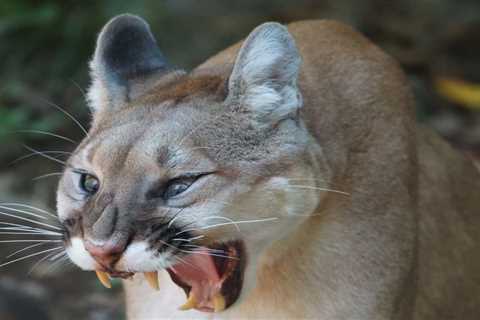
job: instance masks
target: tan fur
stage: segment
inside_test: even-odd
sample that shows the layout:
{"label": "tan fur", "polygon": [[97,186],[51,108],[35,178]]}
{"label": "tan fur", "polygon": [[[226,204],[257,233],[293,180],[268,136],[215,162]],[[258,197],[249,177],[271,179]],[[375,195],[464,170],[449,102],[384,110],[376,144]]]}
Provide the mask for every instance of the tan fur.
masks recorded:
{"label": "tan fur", "polygon": [[[396,319],[400,320],[477,319],[480,313],[480,224],[479,205],[480,175],[475,165],[428,130],[415,123],[414,103],[404,75],[395,62],[365,38],[348,27],[334,21],[303,21],[287,26],[298,48],[302,61],[298,84],[303,100],[300,116],[310,135],[309,146],[301,158],[288,159],[288,155],[283,155],[279,164],[268,166],[268,173],[256,167],[257,175],[250,177],[250,167],[230,166],[231,159],[206,150],[187,151],[195,142],[188,142],[183,145],[191,160],[204,161],[204,156],[226,169],[204,197],[230,201],[230,205],[212,205],[192,211],[192,216],[203,210],[233,213],[237,219],[264,217],[279,215],[283,219],[275,226],[265,225],[242,229],[247,240],[269,233],[269,240],[264,239],[247,248],[249,259],[244,290],[240,300],[230,308],[218,314],[208,314],[195,311],[182,312],[175,309],[186,300],[183,292],[171,282],[164,271],[160,280],[160,291],[152,292],[139,275],[125,283],[129,319],[192,318],[237,319]],[[202,108],[213,108],[228,95],[226,86],[240,47],[240,43],[214,56],[191,73],[155,88],[131,103],[131,107],[117,114],[103,113],[92,130],[100,135],[105,130],[111,145],[120,144],[113,137],[127,131],[127,151],[99,144],[96,148],[102,160],[91,165],[100,168],[118,158],[112,150],[118,150],[124,167],[111,166],[105,175],[118,184],[125,195],[135,188],[124,181],[132,181],[146,170],[158,170],[154,166],[147,167],[142,160],[150,146],[145,139],[152,132],[141,128],[157,128],[155,132],[171,131],[157,120],[170,117],[179,123],[190,120],[175,115],[185,108],[192,119],[203,119]],[[200,121],[202,141],[212,149],[225,149],[229,143],[221,144],[222,133],[229,128],[220,122],[211,127]],[[294,192],[287,187],[270,192],[277,182],[299,177],[309,189]],[[318,187],[342,190],[350,195],[313,190]],[[213,230],[210,236],[221,239],[233,235]],[[246,187],[250,188],[244,192],[231,191],[231,186]],[[82,154],[90,143],[84,142],[77,153]],[[114,131],[122,123],[126,129]]]}
{"label": "tan fur", "polygon": [[[256,318],[381,319],[476,319],[480,313],[480,217],[477,213],[479,206],[480,175],[471,162],[450,148],[435,135],[415,125],[412,99],[405,79],[397,64],[364,38],[347,27],[333,21],[306,21],[289,25],[289,31],[294,37],[303,59],[300,85],[305,102],[304,117],[325,151],[324,153],[336,174],[333,185],[352,194],[352,199],[347,205],[336,195],[322,211],[330,213],[326,218],[313,217],[300,229],[298,239],[294,237],[277,244],[270,250],[273,256],[278,250],[285,255],[275,265],[265,267],[259,271],[257,288],[231,317]],[[371,211],[368,215],[385,215],[385,223],[381,227],[404,229],[398,236],[384,241],[397,242],[400,250],[391,266],[383,262],[381,248],[384,244],[373,236],[381,226],[369,225],[367,217],[348,217],[363,210]],[[398,265],[404,265],[403,274],[399,283],[379,293],[377,310],[370,315],[362,314],[362,306],[348,306],[349,302],[362,304],[362,295],[375,291],[377,283]],[[354,301],[333,293],[331,297],[326,297],[333,288],[329,286],[339,269],[349,274],[345,286],[365,286],[366,293],[350,292],[346,296],[358,295]],[[239,44],[214,57],[198,68],[197,72],[212,68],[223,73],[234,60]],[[339,248],[345,242],[344,257],[337,264],[320,254],[322,243],[337,238]],[[354,242],[357,237],[371,239],[371,248],[366,248]],[[388,211],[404,210],[401,221],[388,216]],[[373,257],[364,264],[360,261],[373,247]],[[308,241],[313,247],[299,252],[298,247]],[[346,310],[340,313],[334,307],[345,304]],[[297,296],[309,293],[299,301]],[[329,228],[330,223],[333,231],[321,231]],[[353,239],[342,239],[342,235]],[[292,249],[285,252],[285,246]]]}

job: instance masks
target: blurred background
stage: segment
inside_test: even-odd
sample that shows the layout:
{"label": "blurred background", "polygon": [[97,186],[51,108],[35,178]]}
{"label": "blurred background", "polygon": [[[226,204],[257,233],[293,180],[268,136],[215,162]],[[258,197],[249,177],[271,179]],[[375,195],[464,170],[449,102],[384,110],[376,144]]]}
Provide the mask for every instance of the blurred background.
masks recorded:
{"label": "blurred background", "polygon": [[[96,35],[105,22],[116,14],[128,12],[140,15],[149,21],[163,51],[173,64],[188,69],[193,67],[223,48],[245,37],[254,27],[263,22],[273,20],[285,23],[302,19],[336,19],[354,26],[399,61],[407,74],[416,97],[418,120],[432,127],[457,147],[474,157],[480,156],[480,0],[405,0],[401,1],[363,0],[292,0],[196,1],[192,0],[80,1],[51,0],[47,1],[0,0],[0,202],[17,202],[29,204],[54,212],[56,183],[63,166],[51,159],[64,159],[76,144],[50,134],[61,135],[78,142],[84,135],[79,128],[58,106],[70,113],[84,126],[88,126],[89,114],[83,96],[89,83],[88,62],[94,49]],[[0,264],[28,257],[0,268],[0,319],[124,319],[120,284],[109,291],[100,286],[93,273],[81,272],[64,260],[49,261],[55,250],[37,254],[56,246],[50,243],[25,250],[7,258],[11,254],[33,243],[19,243],[1,242],[0,247]],[[6,224],[20,222],[3,214],[3,233],[15,233],[15,226]],[[0,241],[32,238],[28,236],[2,234]],[[31,154],[30,148],[49,152],[50,159]],[[0,212],[14,214],[20,213],[0,206]],[[18,210],[30,208],[8,205]],[[35,264],[44,257],[43,263]]]}

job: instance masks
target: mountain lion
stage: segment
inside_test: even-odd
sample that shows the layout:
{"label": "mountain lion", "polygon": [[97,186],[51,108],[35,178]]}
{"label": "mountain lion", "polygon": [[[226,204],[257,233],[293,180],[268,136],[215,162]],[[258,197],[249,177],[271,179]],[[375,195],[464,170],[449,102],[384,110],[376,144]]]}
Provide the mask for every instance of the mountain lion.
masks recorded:
{"label": "mountain lion", "polygon": [[404,75],[394,60],[350,28],[334,21],[301,21],[285,27],[277,23],[265,23],[255,29],[244,41],[220,53],[189,73],[168,65],[145,21],[133,15],[120,15],[109,22],[100,33],[91,66],[92,83],[87,96],[94,117],[88,134],[68,161],[58,189],[58,213],[65,230],[65,246],[70,259],[82,269],[95,271],[103,284],[109,287],[111,277],[124,278],[128,319],[194,318],[237,319],[479,319],[480,315],[480,177],[475,165],[429,130],[415,123],[414,101]]}

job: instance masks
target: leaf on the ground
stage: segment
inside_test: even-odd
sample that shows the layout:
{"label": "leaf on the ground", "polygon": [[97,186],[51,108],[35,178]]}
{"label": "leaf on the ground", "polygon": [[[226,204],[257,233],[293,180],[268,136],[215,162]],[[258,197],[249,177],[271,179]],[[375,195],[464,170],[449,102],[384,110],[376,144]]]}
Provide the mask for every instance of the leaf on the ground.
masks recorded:
{"label": "leaf on the ground", "polygon": [[440,77],[435,79],[435,83],[436,91],[442,96],[450,101],[471,109],[480,109],[480,84],[476,84],[472,83],[462,80],[452,78]]}

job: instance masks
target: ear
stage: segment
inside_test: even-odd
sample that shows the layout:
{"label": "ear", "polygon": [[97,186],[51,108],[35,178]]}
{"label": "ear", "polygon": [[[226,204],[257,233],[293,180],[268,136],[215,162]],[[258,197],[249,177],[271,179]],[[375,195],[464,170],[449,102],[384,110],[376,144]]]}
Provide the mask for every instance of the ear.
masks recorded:
{"label": "ear", "polygon": [[231,102],[239,104],[252,112],[260,125],[268,126],[286,118],[294,116],[302,104],[301,94],[297,87],[297,80],[301,59],[293,39],[285,27],[277,23],[265,23],[256,28],[248,37],[243,44],[237,56],[229,82],[229,99],[236,100]]}
{"label": "ear", "polygon": [[91,108],[97,111],[104,108],[117,109],[132,99],[149,89],[148,81],[168,72],[169,68],[166,61],[157,45],[156,41],[150,30],[149,26],[142,18],[126,14],[115,17],[106,24],[98,37],[95,53],[90,65],[91,70],[92,84],[88,92],[88,98]]}

